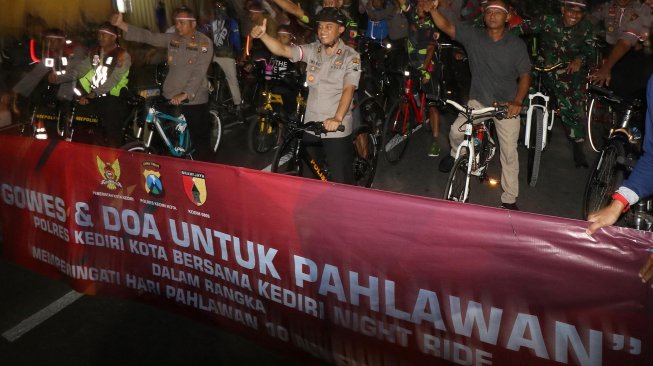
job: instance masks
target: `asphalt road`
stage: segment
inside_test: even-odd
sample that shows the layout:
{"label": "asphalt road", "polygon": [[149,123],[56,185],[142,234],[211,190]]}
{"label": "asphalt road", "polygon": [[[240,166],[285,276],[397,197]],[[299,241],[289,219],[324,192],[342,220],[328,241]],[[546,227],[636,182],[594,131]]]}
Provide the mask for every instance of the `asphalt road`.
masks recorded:
{"label": "asphalt road", "polygon": [[[82,296],[15,340],[16,331],[24,320],[51,308],[52,304],[74,295],[65,283],[51,280],[18,267],[0,258],[0,332],[0,353],[3,365],[90,365],[140,364],[175,365],[196,362],[220,365],[300,365],[282,355],[260,347],[248,341],[194,320],[135,302],[98,297]],[[555,125],[550,143],[543,157],[540,179],[536,187],[528,187],[525,175],[526,168],[525,149],[520,148],[520,193],[518,204],[523,211],[579,219],[581,201],[588,170],[575,168],[571,156],[571,148],[560,125]],[[440,159],[426,156],[430,140],[429,132],[422,129],[412,136],[407,152],[399,164],[390,166],[381,157],[373,189],[438,198],[442,196],[447,175],[436,170]],[[259,155],[250,153],[247,149],[246,135],[247,125],[237,125],[226,131],[216,162],[262,170],[271,163],[273,152]],[[471,203],[496,207],[500,204],[501,189],[474,181],[472,186]],[[440,143],[444,146],[453,115],[445,115]],[[498,153],[489,170],[491,176],[498,178],[500,174]]]}

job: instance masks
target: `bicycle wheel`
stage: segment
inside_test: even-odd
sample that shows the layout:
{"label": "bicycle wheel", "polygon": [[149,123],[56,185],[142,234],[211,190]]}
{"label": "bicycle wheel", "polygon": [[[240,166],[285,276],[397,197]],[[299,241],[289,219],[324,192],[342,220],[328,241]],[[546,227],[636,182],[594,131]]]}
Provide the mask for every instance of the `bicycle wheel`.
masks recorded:
{"label": "bicycle wheel", "polygon": [[587,135],[590,145],[595,152],[599,152],[607,141],[611,129],[614,125],[616,116],[614,110],[607,104],[602,102],[600,98],[591,98],[588,105],[587,122]]}
{"label": "bicycle wheel", "polygon": [[136,152],[148,154],[153,154],[158,155],[158,151],[155,149],[151,147],[148,148],[142,141],[132,141],[120,147],[121,150],[125,150],[131,152]]}
{"label": "bicycle wheel", "polygon": [[377,144],[376,139],[369,126],[365,126],[360,128],[355,134],[353,141],[354,147],[354,181],[357,186],[367,187],[371,187],[376,171],[378,157]]}
{"label": "bicycle wheel", "polygon": [[527,168],[527,181],[532,188],[536,186],[539,174],[541,157],[542,153],[544,126],[544,115],[542,110],[538,108],[534,108],[532,116],[531,127],[529,139],[528,157]]}
{"label": "bicycle wheel", "polygon": [[444,199],[459,202],[468,202],[469,196],[465,197],[465,192],[469,184],[470,177],[468,174],[468,164],[469,158],[467,153],[462,153],[456,160],[449,175],[444,195]]}
{"label": "bicycle wheel", "polygon": [[617,139],[609,142],[604,148],[594,164],[586,185],[583,201],[583,218],[587,219],[588,214],[595,212],[608,205],[611,201],[611,196],[616,189],[621,185],[625,177],[625,168],[617,162],[618,158],[625,156],[625,149],[622,141]]}
{"label": "bicycle wheel", "polygon": [[273,160],[271,168],[271,172],[294,176],[302,176],[302,165],[299,158],[300,138],[302,137],[295,136],[286,139],[276,151]]}
{"label": "bicycle wheel", "polygon": [[259,116],[258,120],[250,124],[248,134],[248,146],[251,151],[257,153],[265,153],[275,146],[277,142],[279,130],[278,125],[269,119],[267,113],[264,113]]}
{"label": "bicycle wheel", "polygon": [[213,155],[216,155],[221,141],[222,135],[222,123],[221,118],[219,114],[216,110],[210,110],[210,115],[211,131],[210,135],[211,147]]}
{"label": "bicycle wheel", "polygon": [[403,133],[403,126],[407,123],[407,131],[410,127],[409,124],[414,118],[412,109],[405,98],[401,98],[397,104],[392,108],[389,117],[384,124],[382,138],[382,150],[387,161],[392,164],[396,164],[402,157],[406,149],[408,142],[408,135]]}

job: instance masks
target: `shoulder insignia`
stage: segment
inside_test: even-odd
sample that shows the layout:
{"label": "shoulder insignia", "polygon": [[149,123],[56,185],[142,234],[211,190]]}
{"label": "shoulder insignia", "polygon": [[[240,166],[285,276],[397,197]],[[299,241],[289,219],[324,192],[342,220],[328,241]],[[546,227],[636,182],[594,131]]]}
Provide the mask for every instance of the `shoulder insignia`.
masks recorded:
{"label": "shoulder insignia", "polygon": [[360,63],[360,59],[356,57],[354,57],[351,62],[354,64],[358,64]]}
{"label": "shoulder insignia", "polygon": [[336,53],[338,55],[342,54],[342,49],[338,49]]}

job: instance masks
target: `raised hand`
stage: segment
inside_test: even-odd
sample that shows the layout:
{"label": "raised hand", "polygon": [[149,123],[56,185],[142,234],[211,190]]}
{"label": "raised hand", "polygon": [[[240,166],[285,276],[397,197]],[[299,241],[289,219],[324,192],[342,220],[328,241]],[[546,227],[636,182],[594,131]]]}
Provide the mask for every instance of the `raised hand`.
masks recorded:
{"label": "raised hand", "polygon": [[252,29],[250,33],[251,37],[254,38],[261,38],[266,32],[267,24],[267,20],[265,17],[261,25],[255,25]]}

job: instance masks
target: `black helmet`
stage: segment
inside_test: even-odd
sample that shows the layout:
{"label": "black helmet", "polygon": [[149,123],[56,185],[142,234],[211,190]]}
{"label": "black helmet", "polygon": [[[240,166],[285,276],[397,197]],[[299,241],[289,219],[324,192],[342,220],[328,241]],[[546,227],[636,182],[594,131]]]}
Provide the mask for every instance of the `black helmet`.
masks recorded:
{"label": "black helmet", "polygon": [[341,11],[333,7],[328,7],[322,9],[317,16],[317,22],[331,22],[336,23],[344,27],[346,22],[345,17],[341,12]]}

